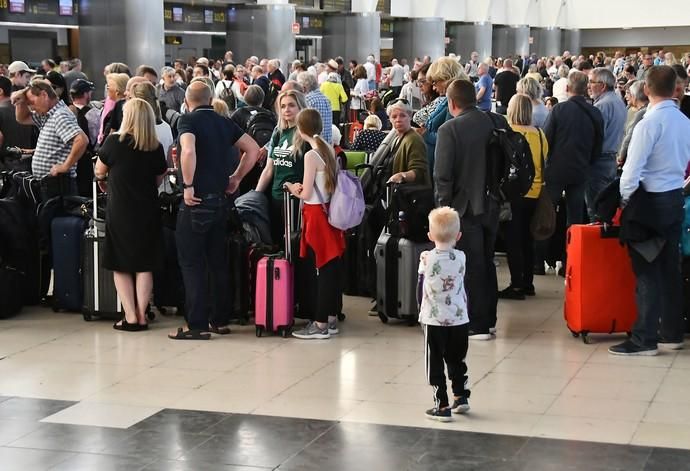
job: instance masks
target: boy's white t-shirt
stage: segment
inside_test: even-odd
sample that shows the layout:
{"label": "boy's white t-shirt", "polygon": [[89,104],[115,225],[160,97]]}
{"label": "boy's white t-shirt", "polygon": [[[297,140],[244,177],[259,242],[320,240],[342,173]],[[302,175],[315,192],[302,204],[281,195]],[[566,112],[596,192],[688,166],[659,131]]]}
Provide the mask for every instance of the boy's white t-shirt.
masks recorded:
{"label": "boy's white t-shirt", "polygon": [[467,304],[467,298],[464,283],[466,260],[464,252],[456,249],[444,250],[435,249],[428,251],[424,251],[420,256],[420,261],[418,273],[424,275],[422,300],[420,309],[419,320],[421,324],[440,326],[457,326],[469,323]]}

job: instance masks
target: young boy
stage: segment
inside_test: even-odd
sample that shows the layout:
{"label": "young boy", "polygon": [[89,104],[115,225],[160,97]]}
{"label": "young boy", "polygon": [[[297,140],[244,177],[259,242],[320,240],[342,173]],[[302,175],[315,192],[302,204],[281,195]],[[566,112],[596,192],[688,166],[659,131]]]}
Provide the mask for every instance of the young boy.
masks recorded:
{"label": "young boy", "polygon": [[[464,285],[465,265],[465,253],[453,248],[461,236],[459,214],[451,207],[439,207],[429,213],[429,239],[435,243],[435,248],[420,255],[418,291],[418,299],[421,298],[419,321],[423,328],[426,346],[425,353],[426,377],[434,392],[435,407],[426,411],[426,416],[431,419],[446,422],[452,420],[452,412],[460,414],[469,411],[468,399],[471,393],[467,388],[467,369],[465,359],[468,348],[468,325],[467,298]],[[444,361],[448,371],[448,375],[452,384],[453,404],[449,405],[444,372]]]}

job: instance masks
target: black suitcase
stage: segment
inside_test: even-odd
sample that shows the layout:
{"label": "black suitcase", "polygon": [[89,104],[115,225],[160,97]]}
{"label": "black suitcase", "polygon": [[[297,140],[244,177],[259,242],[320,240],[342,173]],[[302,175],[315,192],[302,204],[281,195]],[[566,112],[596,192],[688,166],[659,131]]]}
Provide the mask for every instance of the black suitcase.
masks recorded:
{"label": "black suitcase", "polygon": [[242,234],[235,233],[227,236],[227,250],[229,274],[230,286],[230,294],[232,303],[231,310],[231,319],[237,322],[241,325],[245,325],[249,322],[250,316],[250,297],[249,272],[250,268],[249,261],[249,245]]}
{"label": "black suitcase", "polygon": [[176,308],[178,315],[185,316],[185,291],[184,284],[178,260],[175,234],[174,230],[164,226],[162,230],[163,236],[164,254],[164,262],[161,268],[153,273],[153,292],[154,304],[161,314],[166,314],[166,308],[171,307]]}
{"label": "black suitcase", "polygon": [[685,322],[685,329],[686,333],[690,333],[690,257],[685,257],[682,262],[682,279],[683,301],[683,311]]}
{"label": "black suitcase", "polygon": [[0,259],[0,319],[7,318],[20,312],[22,308],[22,303],[21,288],[23,281],[23,274],[14,267],[10,266]]}
{"label": "black suitcase", "polygon": [[53,310],[79,311],[82,307],[82,288],[83,290],[81,261],[82,255],[82,246],[86,224],[85,219],[75,216],[53,218],[51,225],[51,235],[54,273],[53,296]]}
{"label": "black suitcase", "polygon": [[93,216],[84,234],[83,253],[83,265],[82,269],[84,285],[82,314],[85,321],[90,321],[95,317],[114,320],[120,320],[123,316],[123,310],[115,286],[112,272],[101,267],[104,250],[105,234],[105,222],[98,218],[98,196],[96,182],[94,180],[92,189],[93,199]]}

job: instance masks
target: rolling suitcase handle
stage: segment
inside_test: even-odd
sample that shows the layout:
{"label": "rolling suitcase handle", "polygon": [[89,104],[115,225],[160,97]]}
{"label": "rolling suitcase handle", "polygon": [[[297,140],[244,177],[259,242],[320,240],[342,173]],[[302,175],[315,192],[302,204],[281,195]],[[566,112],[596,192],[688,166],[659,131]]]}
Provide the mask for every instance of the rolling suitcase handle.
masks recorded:
{"label": "rolling suitcase handle", "polygon": [[298,228],[301,227],[301,210],[299,213],[295,222],[294,220],[294,209],[292,203],[292,199],[293,197],[285,184],[283,187],[284,196],[283,201],[283,213],[285,224],[285,257],[288,262],[293,263],[293,257],[292,249],[293,251],[291,236],[293,229],[293,223],[295,223]]}

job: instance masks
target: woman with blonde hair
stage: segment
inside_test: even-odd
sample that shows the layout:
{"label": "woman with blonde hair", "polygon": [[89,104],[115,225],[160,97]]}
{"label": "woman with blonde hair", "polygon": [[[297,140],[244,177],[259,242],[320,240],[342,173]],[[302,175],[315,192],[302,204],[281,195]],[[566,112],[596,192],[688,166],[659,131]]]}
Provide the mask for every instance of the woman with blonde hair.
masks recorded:
{"label": "woman with blonde hair", "polygon": [[117,131],[121,127],[123,116],[123,107],[125,103],[125,91],[130,77],[124,73],[109,73],[106,77],[106,85],[107,99],[114,104],[111,111],[106,115],[103,121],[103,139],[110,134]]}
{"label": "woman with blonde hair", "polygon": [[257,192],[265,192],[270,186],[271,202],[271,230],[274,243],[280,244],[284,236],[283,201],[283,184],[289,182],[297,182],[302,181],[304,170],[303,154],[309,149],[296,145],[295,139],[298,112],[308,107],[303,93],[293,90],[287,90],[280,93],[276,100],[276,112],[278,116],[278,123],[270,140],[270,152],[256,187]]}
{"label": "woman with blonde hair", "polygon": [[454,58],[448,57],[441,57],[432,63],[426,76],[426,80],[431,82],[434,88],[441,98],[436,109],[429,117],[426,122],[422,133],[427,149],[428,166],[431,174],[431,179],[433,182],[433,172],[435,156],[435,148],[438,129],[444,123],[452,118],[448,108],[446,93],[446,89],[451,82],[457,79],[471,81],[460,65]]}
{"label": "woman with blonde hair", "polygon": [[543,171],[542,164],[548,153],[548,143],[544,132],[532,125],[533,101],[531,97],[518,93],[510,99],[507,110],[507,119],[512,129],[524,135],[530,148],[535,169],[535,177],[531,188],[525,196],[510,201],[512,217],[506,224],[506,243],[508,263],[511,277],[510,285],[498,293],[499,299],[516,299],[523,300],[527,296],[532,296],[536,293],[533,285],[534,269],[534,240],[530,230],[530,223],[537,205],[537,200],[542,190],[543,181]]}
{"label": "woman with blonde hair", "polygon": [[386,133],[381,130],[382,126],[382,122],[378,116],[373,113],[365,118],[363,130],[359,132],[352,146],[352,150],[370,152],[375,152],[384,140]]}
{"label": "woman with blonde hair", "polygon": [[542,100],[543,93],[543,89],[542,85],[528,74],[526,77],[518,81],[516,87],[517,93],[527,95],[532,101],[532,125],[543,129],[548,115],[548,110]]}
{"label": "woman with blonde hair", "polygon": [[119,130],[106,138],[100,149],[95,169],[95,175],[102,189],[107,189],[106,236],[102,265],[113,273],[116,288],[124,309],[124,317],[113,326],[117,330],[132,332],[147,329],[146,313],[153,285],[152,271],[162,262],[162,247],[159,242],[162,238],[158,192],[158,187],[167,169],[163,148],[156,137],[154,111],[145,100],[133,98],[124,105],[123,121]]}
{"label": "woman with blonde hair", "polygon": [[341,258],[345,249],[344,232],[329,225],[327,211],[331,197],[335,190],[338,168],[332,147],[321,138],[322,122],[319,111],[310,108],[301,111],[297,117],[297,133],[295,137],[295,144],[298,148],[302,142],[307,143],[312,148],[304,154],[304,176],[302,182],[286,183],[291,195],[303,201],[303,213],[302,234],[300,244],[300,257],[313,260],[316,270],[316,319],[300,330],[293,332],[293,336],[302,339],[327,339],[338,332],[337,317],[342,308],[341,272],[342,268]]}

